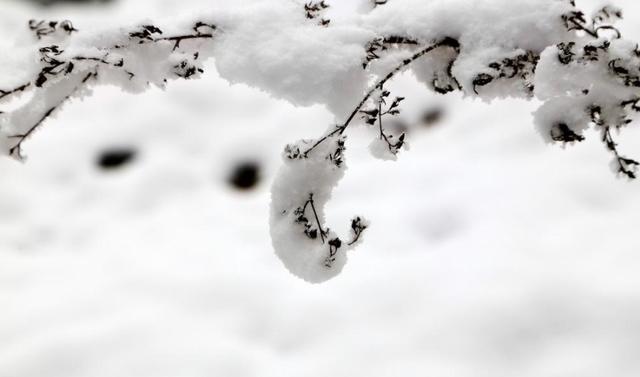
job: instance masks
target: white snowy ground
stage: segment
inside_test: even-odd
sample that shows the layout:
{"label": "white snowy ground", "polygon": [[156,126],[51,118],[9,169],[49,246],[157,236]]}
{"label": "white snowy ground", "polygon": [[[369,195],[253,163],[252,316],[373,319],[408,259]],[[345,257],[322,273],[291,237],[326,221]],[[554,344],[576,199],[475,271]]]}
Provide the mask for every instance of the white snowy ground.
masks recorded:
{"label": "white snowy ground", "polygon": [[[406,96],[405,114],[416,117],[426,106],[446,105],[446,119],[432,128],[416,126],[410,130],[411,149],[395,163],[375,161],[365,150],[370,137],[364,129],[351,130],[348,171],[328,209],[330,223],[343,224],[356,212],[373,221],[364,243],[353,254],[340,277],[321,285],[309,285],[289,274],[272,252],[268,235],[269,188],[284,143],[320,134],[333,117],[321,107],[297,108],[242,85],[230,86],[218,78],[212,65],[202,80],[173,83],[166,92],[153,91],[135,97],[111,88],[99,88],[91,98],[71,104],[27,143],[28,163],[0,160],[0,377],[349,376],[519,376],[638,376],[640,369],[640,183],[615,178],[607,166],[610,158],[593,133],[584,144],[565,148],[545,145],[532,125],[533,102],[496,102],[490,105],[454,97],[445,99],[429,94],[407,74],[394,83],[395,91]],[[208,1],[134,0],[112,7],[37,9],[22,3],[0,2],[0,31],[5,37],[19,32],[28,18],[42,16],[111,22],[124,18],[155,17],[203,7]],[[258,189],[238,193],[225,181],[234,164],[247,160],[258,161],[265,170]],[[95,158],[105,147],[134,146],[139,157],[121,170],[106,172],[95,167]],[[640,41],[640,7],[631,0],[618,2],[628,13],[622,30]],[[639,130],[630,129],[620,136],[622,151],[640,157]]]}

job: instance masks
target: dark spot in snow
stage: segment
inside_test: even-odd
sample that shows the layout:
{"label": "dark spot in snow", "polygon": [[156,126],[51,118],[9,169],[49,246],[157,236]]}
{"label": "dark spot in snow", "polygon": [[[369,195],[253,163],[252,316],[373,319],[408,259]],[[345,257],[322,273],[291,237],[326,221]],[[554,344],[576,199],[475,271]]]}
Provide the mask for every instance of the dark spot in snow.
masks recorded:
{"label": "dark spot in snow", "polygon": [[228,182],[235,188],[239,190],[248,190],[253,188],[259,183],[260,179],[260,167],[258,163],[252,162],[244,162],[239,164],[234,168],[229,177]]}
{"label": "dark spot in snow", "polygon": [[426,110],[425,110],[421,117],[421,124],[427,127],[430,127],[438,123],[442,120],[443,116],[443,110],[440,108],[431,108]]}
{"label": "dark spot in snow", "polygon": [[113,148],[105,150],[99,155],[96,162],[99,167],[104,170],[110,170],[114,169],[119,168],[129,163],[134,159],[136,155],[136,151],[131,148],[120,147],[122,148]]}

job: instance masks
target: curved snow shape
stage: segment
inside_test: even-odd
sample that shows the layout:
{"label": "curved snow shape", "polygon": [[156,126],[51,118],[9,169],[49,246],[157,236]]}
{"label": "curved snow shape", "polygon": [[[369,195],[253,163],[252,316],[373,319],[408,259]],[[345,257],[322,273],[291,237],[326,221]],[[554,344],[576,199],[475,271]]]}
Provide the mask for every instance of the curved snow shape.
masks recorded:
{"label": "curved snow shape", "polygon": [[361,239],[361,233],[367,226],[366,222],[358,216],[351,221],[352,238],[346,241],[339,238],[335,232],[325,225],[325,205],[330,199],[334,188],[342,178],[346,169],[342,152],[344,148],[344,136],[335,135],[329,138],[308,154],[301,152],[311,147],[312,141],[306,140],[287,146],[283,157],[284,162],[277,174],[272,186],[270,216],[270,232],[275,253],[291,273],[310,283],[319,283],[329,280],[340,273],[347,261],[347,253],[355,247]]}

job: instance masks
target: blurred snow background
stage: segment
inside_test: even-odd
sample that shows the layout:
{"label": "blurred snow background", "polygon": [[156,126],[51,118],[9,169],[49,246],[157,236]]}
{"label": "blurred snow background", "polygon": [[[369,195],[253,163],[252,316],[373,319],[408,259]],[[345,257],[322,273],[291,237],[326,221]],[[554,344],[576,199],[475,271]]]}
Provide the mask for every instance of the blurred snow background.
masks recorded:
{"label": "blurred snow background", "polygon": [[[411,148],[394,163],[375,160],[366,151],[371,136],[363,128],[351,129],[348,171],[328,208],[329,222],[344,224],[354,212],[365,215],[373,225],[340,277],[321,285],[309,285],[289,274],[272,252],[268,232],[269,187],[285,143],[319,135],[333,118],[322,106],[299,108],[242,85],[231,86],[218,77],[211,61],[202,80],[172,83],[164,93],[156,89],[135,97],[106,86],[95,89],[93,97],[71,103],[25,145],[26,165],[0,159],[0,377],[181,376],[637,376],[640,371],[640,238],[636,230],[640,217],[639,183],[614,178],[608,166],[610,157],[592,132],[583,144],[565,148],[546,145],[533,126],[531,114],[537,104],[520,101],[497,101],[491,104],[431,94],[407,73],[391,86],[393,92],[407,97],[402,127],[407,127]],[[5,46],[25,32],[28,18],[72,19],[77,27],[168,17],[200,10],[214,3],[232,6],[238,1],[184,0],[118,0],[81,5],[76,2],[42,7],[26,1],[0,1],[0,38]],[[616,2],[627,12],[621,28],[626,37],[640,41],[640,5],[630,0]],[[640,133],[632,126],[619,138],[623,153],[640,156]],[[359,1],[333,0],[329,17],[336,20],[357,10]],[[425,123],[422,118],[436,109],[443,109],[440,121]],[[598,2],[582,0],[578,5],[590,11]]]}

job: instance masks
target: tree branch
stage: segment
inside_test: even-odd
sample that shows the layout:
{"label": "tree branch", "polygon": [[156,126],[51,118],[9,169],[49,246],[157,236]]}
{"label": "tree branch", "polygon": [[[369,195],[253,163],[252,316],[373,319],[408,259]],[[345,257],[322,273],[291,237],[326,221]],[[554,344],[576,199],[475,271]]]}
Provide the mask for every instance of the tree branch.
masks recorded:
{"label": "tree branch", "polygon": [[31,84],[30,82],[27,83],[19,86],[13,89],[5,91],[6,90],[0,90],[0,100],[4,99],[4,98],[20,92],[22,92],[29,88]]}
{"label": "tree branch", "polygon": [[303,156],[307,157],[308,153],[310,152],[329,138],[337,134],[343,134],[346,129],[350,124],[356,115],[360,112],[362,108],[375,92],[377,90],[382,88],[386,82],[390,80],[401,71],[412,63],[428,53],[440,47],[450,47],[459,50],[460,46],[458,41],[450,37],[446,37],[441,40],[417,52],[413,55],[405,60],[381,79],[368,91],[349,116],[344,123],[318,140],[309,148],[303,152]]}
{"label": "tree branch", "polygon": [[56,104],[47,109],[37,122],[30,126],[28,130],[22,134],[10,135],[9,138],[18,139],[16,143],[9,149],[9,155],[18,159],[22,159],[21,150],[23,142],[45,122],[52,114],[56,110],[67,101],[78,91],[92,78],[97,76],[97,71],[94,71],[84,76],[80,83],[76,86]]}

